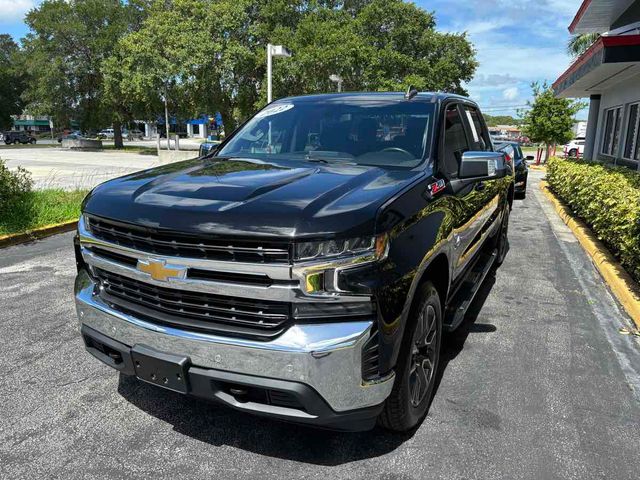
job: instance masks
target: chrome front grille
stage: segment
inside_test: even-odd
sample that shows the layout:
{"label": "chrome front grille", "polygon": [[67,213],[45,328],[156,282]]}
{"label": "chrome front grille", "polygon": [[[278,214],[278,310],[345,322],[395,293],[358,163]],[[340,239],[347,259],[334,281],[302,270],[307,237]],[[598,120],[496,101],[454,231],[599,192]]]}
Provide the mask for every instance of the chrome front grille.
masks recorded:
{"label": "chrome front grille", "polygon": [[97,238],[106,242],[151,254],[178,257],[238,262],[259,263],[289,263],[291,249],[289,243],[283,243],[264,241],[217,239],[213,236],[202,236],[133,225],[88,215],[86,229]]}
{"label": "chrome front grille", "polygon": [[152,318],[154,322],[210,333],[221,333],[262,338],[270,338],[279,334],[287,325],[291,317],[291,305],[284,302],[269,302],[184,291],[159,287],[132,279],[94,267],[93,273],[99,284],[99,295],[103,300],[117,309]]}
{"label": "chrome front grille", "polygon": [[[209,253],[193,245],[183,249],[184,237],[177,233],[175,243],[166,239],[157,243],[157,232],[151,232],[148,237],[143,237],[138,227],[125,226],[117,222],[82,216],[78,225],[80,255],[96,285],[96,292],[105,303],[115,309],[150,323],[171,326],[185,331],[208,332],[221,335],[267,340],[278,336],[294,323],[306,323],[333,318],[370,318],[374,313],[374,305],[370,297],[361,295],[315,296],[306,294],[303,278],[294,271],[292,263],[267,261],[264,255],[258,262],[237,261],[198,257],[191,249],[197,249],[203,256]],[[157,245],[170,249],[170,254],[158,254]]]}

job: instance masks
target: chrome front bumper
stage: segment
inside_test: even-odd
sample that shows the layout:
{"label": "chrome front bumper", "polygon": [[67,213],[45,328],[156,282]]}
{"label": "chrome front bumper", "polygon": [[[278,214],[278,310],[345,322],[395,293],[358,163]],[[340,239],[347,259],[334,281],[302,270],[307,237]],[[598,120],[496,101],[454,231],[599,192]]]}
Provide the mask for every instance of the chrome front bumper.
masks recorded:
{"label": "chrome front bumper", "polygon": [[375,382],[363,382],[361,369],[362,347],[370,336],[372,321],[362,321],[301,325],[291,327],[276,339],[266,342],[226,337],[181,330],[151,323],[112,309],[94,294],[94,283],[85,271],[81,270],[76,280],[75,289],[76,307],[80,323],[114,340],[130,347],[144,345],[163,352],[188,356],[195,367],[305,384],[315,390],[336,413],[380,405],[391,392],[394,379],[393,373]]}

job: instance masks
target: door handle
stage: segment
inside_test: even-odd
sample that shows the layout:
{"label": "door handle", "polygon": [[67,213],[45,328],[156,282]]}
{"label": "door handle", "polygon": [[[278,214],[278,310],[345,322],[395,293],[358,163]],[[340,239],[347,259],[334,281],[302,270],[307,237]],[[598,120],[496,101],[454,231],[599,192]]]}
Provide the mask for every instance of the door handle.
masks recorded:
{"label": "door handle", "polygon": [[477,191],[481,191],[485,189],[485,182],[477,182],[475,186],[475,188]]}

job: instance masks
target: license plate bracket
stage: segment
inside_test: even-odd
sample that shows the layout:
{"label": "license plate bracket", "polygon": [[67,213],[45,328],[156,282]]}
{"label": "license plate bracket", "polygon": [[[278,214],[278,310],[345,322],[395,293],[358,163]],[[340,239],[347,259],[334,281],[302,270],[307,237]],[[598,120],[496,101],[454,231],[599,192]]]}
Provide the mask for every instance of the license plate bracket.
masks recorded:
{"label": "license plate bracket", "polygon": [[189,389],[188,378],[188,370],[190,363],[189,357],[170,354],[153,349],[143,345],[135,345],[131,351],[131,355],[136,375],[140,379],[146,382],[171,390],[181,393],[188,393]]}

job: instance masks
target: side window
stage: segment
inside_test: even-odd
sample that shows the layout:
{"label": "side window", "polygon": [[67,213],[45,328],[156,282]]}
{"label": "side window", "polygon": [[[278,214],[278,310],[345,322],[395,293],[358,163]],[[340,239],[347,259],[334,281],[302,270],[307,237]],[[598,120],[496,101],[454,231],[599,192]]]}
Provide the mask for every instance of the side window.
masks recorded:
{"label": "side window", "polygon": [[483,123],[480,118],[480,114],[476,108],[466,106],[464,107],[473,138],[472,150],[477,151],[485,151],[489,149],[491,144],[488,132],[485,128]]}
{"label": "side window", "polygon": [[516,154],[516,158],[519,160],[524,158],[524,155],[522,150],[520,146],[519,145],[515,147]]}
{"label": "side window", "polygon": [[451,176],[457,176],[459,166],[463,153],[470,150],[470,144],[467,138],[463,122],[457,105],[449,105],[445,111],[444,140],[444,145],[442,159],[445,172]]}

